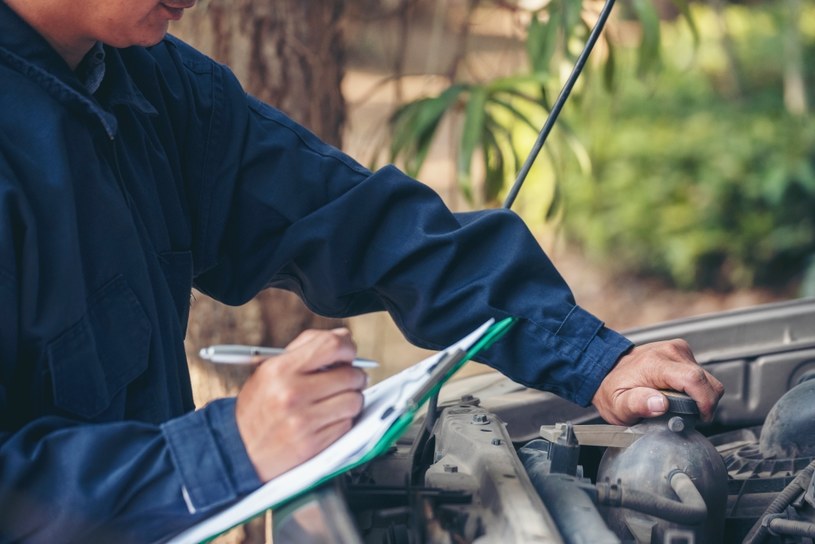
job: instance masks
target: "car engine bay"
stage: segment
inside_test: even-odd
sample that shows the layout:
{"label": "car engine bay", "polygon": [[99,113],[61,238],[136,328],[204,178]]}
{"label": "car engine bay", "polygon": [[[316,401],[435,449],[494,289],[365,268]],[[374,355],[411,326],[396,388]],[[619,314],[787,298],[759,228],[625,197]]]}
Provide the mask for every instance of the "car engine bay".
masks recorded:
{"label": "car engine bay", "polygon": [[[630,427],[607,425],[592,408],[581,408],[554,395],[525,388],[494,372],[450,381],[408,431],[383,455],[337,480],[330,492],[334,506],[327,512],[324,500],[322,525],[336,526],[321,542],[410,543],[516,543],[649,543],[654,544],[731,543],[812,543],[815,535],[815,299],[805,299],[665,323],[625,332],[636,344],[680,337],[688,340],[699,362],[727,387],[712,423],[701,423],[695,403],[683,394],[667,392],[671,408],[666,416],[642,421]],[[292,541],[303,542],[306,531]]]}
{"label": "car engine bay", "polygon": [[624,333],[637,344],[677,338],[687,339],[700,363],[726,386],[712,423],[701,423],[695,403],[682,393],[666,392],[671,408],[666,415],[625,427],[606,424],[593,408],[582,408],[549,393],[528,389],[493,371],[448,382],[403,436],[386,452],[275,514],[274,542],[369,543],[402,544],[428,543],[544,543],[591,544],[813,543],[815,534],[815,299],[803,299],[669,322]]}

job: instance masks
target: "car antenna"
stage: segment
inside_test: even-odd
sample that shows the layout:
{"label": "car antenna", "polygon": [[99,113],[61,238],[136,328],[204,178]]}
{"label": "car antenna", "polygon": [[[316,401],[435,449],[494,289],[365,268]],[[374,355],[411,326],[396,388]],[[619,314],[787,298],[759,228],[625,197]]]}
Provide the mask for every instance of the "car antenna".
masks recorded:
{"label": "car antenna", "polygon": [[503,208],[510,209],[516,198],[533,164],[536,159],[557,119],[562,108],[569,96],[611,12],[615,0],[606,0],[604,5],[581,53],[578,58],[572,71],[556,100],[532,148],[514,182],[503,204]]}

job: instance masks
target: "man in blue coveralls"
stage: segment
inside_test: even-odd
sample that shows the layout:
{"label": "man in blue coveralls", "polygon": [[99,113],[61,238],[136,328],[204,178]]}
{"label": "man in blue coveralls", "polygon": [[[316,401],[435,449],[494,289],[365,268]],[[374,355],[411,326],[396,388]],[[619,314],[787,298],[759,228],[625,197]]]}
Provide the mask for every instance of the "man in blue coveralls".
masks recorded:
{"label": "man in blue coveralls", "polygon": [[191,286],[229,304],[242,304],[268,285],[293,290],[320,314],[339,317],[387,309],[410,341],[431,349],[442,349],[489,318],[518,317],[518,324],[482,358],[519,383],[553,392],[583,405],[594,404],[606,420],[618,424],[663,414],[667,403],[657,389],[683,390],[695,399],[704,417],[711,418],[723,386],[697,365],[686,343],[675,341],[636,347],[575,304],[568,288],[518,217],[506,210],[453,215],[432,191],[390,166],[372,173],[272,108],[245,94],[229,70],[164,33],[195,0],[0,0],[0,488],[0,540],[52,542],[79,541],[154,541],[172,535],[311,457],[342,435],[360,410],[365,375],[349,364],[356,350],[347,330],[304,332],[284,354],[261,365],[235,399],[222,399],[194,411],[183,345]]}

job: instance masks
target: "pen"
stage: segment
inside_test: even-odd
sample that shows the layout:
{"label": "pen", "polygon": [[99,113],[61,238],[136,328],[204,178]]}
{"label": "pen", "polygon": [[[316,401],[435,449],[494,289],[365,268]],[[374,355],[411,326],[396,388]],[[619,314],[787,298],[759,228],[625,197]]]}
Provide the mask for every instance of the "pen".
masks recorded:
{"label": "pen", "polygon": [[[203,359],[215,363],[241,365],[252,364],[256,364],[265,359],[285,353],[286,349],[282,348],[263,347],[244,345],[215,345],[203,348],[199,352],[199,356]],[[375,368],[379,366],[377,362],[369,359],[359,358],[355,358],[352,362],[352,366],[360,368]]]}

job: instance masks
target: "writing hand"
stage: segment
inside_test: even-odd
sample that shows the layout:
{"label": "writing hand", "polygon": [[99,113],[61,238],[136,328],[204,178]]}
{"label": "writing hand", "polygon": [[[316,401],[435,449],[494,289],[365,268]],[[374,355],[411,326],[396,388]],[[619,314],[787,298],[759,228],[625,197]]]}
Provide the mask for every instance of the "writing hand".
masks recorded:
{"label": "writing hand", "polygon": [[686,393],[696,402],[703,420],[708,422],[712,419],[716,406],[724,391],[723,385],[697,363],[686,341],[678,339],[638,346],[620,358],[617,363],[601,383],[592,401],[603,419],[612,424],[629,425],[642,418],[655,417],[666,413],[669,401],[658,390],[673,390]]}
{"label": "writing hand", "polygon": [[265,482],[306,461],[324,449],[350,429],[363,404],[362,390],[367,382],[366,373],[350,364],[356,354],[356,348],[347,329],[336,329],[329,331],[307,330],[286,347],[286,352],[261,363],[239,392],[236,405],[236,419],[241,438],[261,480]]}

